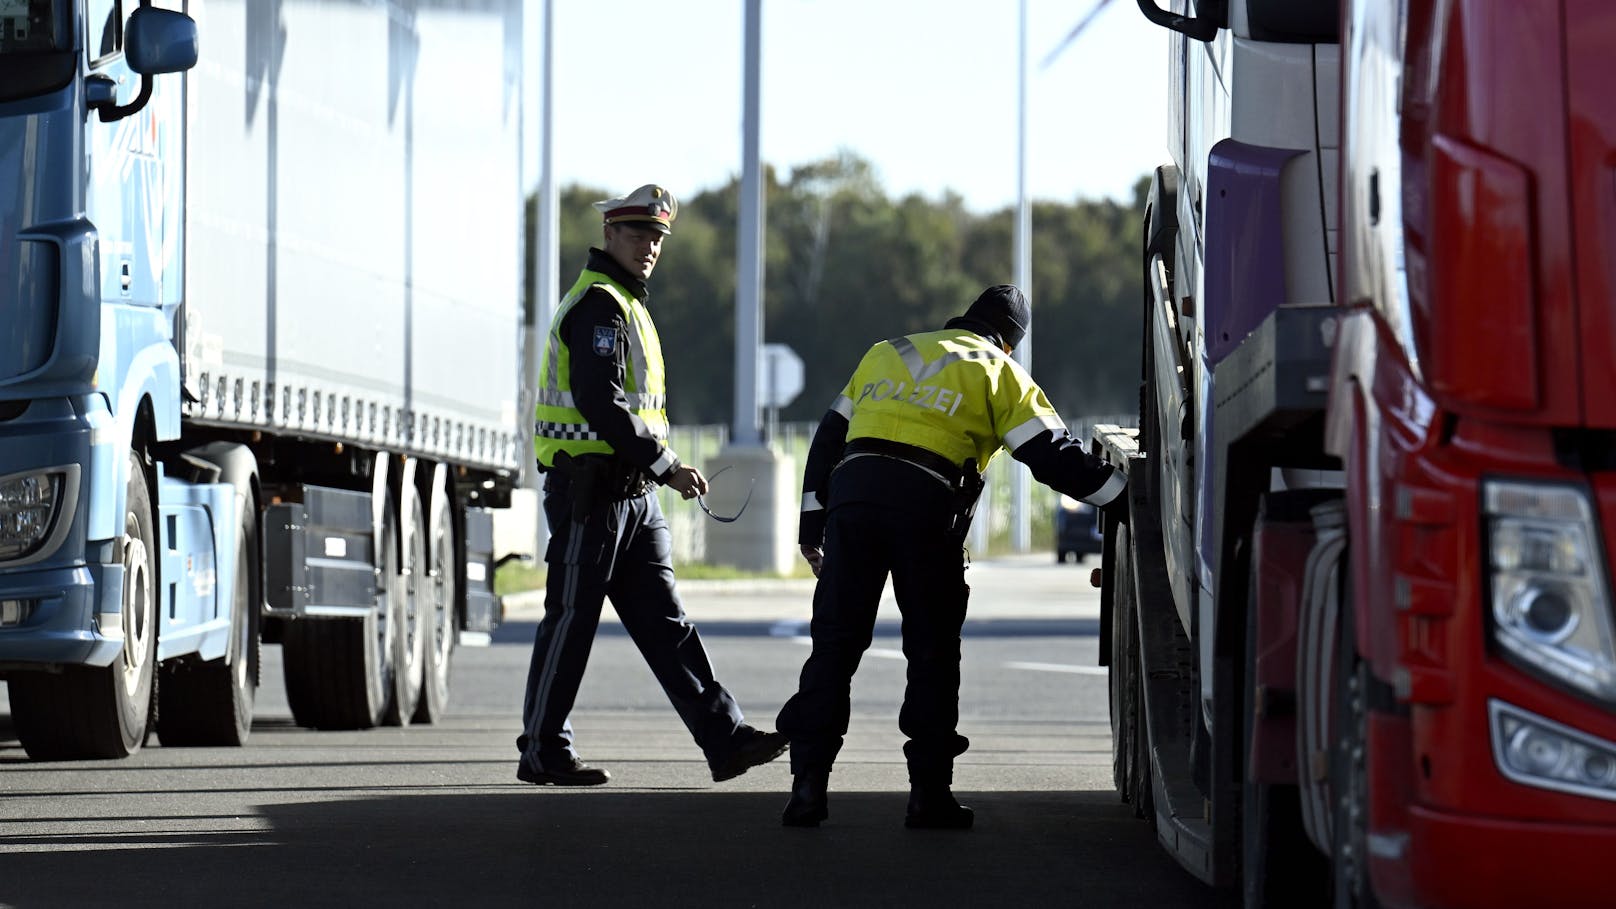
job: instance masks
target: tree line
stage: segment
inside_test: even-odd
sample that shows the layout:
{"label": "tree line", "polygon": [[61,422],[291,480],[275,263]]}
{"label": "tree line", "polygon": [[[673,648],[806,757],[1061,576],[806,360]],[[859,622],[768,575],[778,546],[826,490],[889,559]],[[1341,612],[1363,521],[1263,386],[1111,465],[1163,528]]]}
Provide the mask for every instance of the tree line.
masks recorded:
{"label": "tree line", "polygon": [[[805,363],[804,391],[779,413],[782,421],[818,421],[869,346],[883,339],[939,327],[958,314],[989,284],[1012,283],[1014,208],[983,214],[971,213],[958,195],[887,197],[867,160],[847,154],[793,168],[783,182],[774,168],[765,168],[764,341],[789,345]],[[1140,227],[1148,179],[1139,180],[1131,206],[1103,201],[1037,202],[1032,206],[1032,359],[1034,376],[1063,414],[1131,413],[1137,408],[1140,361]],[[681,198],[678,217],[650,283],[650,308],[657,323],[670,376],[669,415],[674,424],[729,423],[733,412],[738,179],[728,185]],[[547,305],[554,305],[585,263],[587,247],[600,245],[600,219],[590,203],[628,189],[572,185],[559,192],[559,284]]]}

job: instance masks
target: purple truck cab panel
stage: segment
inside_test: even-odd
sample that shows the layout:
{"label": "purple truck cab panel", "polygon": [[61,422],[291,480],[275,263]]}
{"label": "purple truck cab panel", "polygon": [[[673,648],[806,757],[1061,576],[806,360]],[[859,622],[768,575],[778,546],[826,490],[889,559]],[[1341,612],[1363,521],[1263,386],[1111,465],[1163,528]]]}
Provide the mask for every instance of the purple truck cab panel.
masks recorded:
{"label": "purple truck cab panel", "polygon": [[1225,138],[1212,147],[1206,180],[1203,318],[1208,366],[1216,366],[1285,299],[1285,288],[1281,172],[1285,163],[1302,151],[1263,147]]}

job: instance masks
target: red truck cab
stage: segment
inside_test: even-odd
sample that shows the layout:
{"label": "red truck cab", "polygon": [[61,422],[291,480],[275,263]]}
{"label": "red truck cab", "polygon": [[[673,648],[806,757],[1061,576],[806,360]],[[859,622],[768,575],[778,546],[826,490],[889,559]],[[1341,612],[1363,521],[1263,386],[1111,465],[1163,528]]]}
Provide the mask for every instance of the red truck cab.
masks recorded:
{"label": "red truck cab", "polygon": [[1609,567],[1616,552],[1604,526],[1616,527],[1616,101],[1616,7],[1593,0],[1522,3],[1410,0],[1404,4],[1345,3],[1342,39],[1342,170],[1338,303],[1342,308],[1327,416],[1326,447],[1345,466],[1349,631],[1363,669],[1345,722],[1361,730],[1364,812],[1342,829],[1368,874],[1357,875],[1383,905],[1611,905],[1609,856],[1616,853],[1616,629]]}

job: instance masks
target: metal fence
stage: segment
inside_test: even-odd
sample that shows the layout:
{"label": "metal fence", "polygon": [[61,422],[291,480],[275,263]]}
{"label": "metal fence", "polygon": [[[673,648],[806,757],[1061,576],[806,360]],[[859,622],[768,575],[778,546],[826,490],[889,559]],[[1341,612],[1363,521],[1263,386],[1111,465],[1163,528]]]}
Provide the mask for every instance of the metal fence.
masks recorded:
{"label": "metal fence", "polygon": [[[980,529],[973,533],[973,546],[985,538],[987,554],[1012,551],[1013,471],[1027,469],[1006,455],[999,456],[990,466],[975,520]],[[707,522],[694,500],[686,501],[673,491],[660,487],[658,494],[672,532],[675,564],[705,563]],[[669,445],[685,461],[706,470],[707,463],[717,456],[728,442],[727,425],[671,426]],[[771,423],[769,443],[778,451],[794,460],[793,476],[795,486],[788,501],[795,502],[801,500],[801,473],[817,423]],[[1059,494],[1035,481],[1030,485],[1029,506],[1032,550],[1053,550],[1053,516]],[[1138,421],[1135,414],[1117,415],[1091,415],[1065,419],[1074,438],[1088,440],[1093,426],[1102,422],[1132,427]]]}

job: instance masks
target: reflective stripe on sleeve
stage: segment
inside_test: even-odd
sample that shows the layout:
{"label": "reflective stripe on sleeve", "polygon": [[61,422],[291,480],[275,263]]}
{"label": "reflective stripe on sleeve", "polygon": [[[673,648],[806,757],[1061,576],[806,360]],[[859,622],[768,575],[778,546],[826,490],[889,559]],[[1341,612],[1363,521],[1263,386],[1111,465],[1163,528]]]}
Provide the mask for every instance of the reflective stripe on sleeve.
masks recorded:
{"label": "reflective stripe on sleeve", "polygon": [[660,477],[676,464],[677,458],[669,448],[663,448],[658,458],[648,467],[653,476]]}
{"label": "reflective stripe on sleeve", "polygon": [[1004,442],[1007,448],[1012,452],[1045,430],[1056,431],[1065,429],[1065,425],[1056,414],[1035,417],[1012,429],[1004,434]]}
{"label": "reflective stripe on sleeve", "polygon": [[802,497],[801,512],[810,512],[822,510],[823,507],[818,500],[814,492],[805,492]]}
{"label": "reflective stripe on sleeve", "polygon": [[854,404],[852,400],[845,395],[839,394],[830,407],[831,410],[841,415],[844,419],[851,420],[853,413]]}
{"label": "reflective stripe on sleeve", "polygon": [[1095,492],[1083,497],[1082,500],[1097,507],[1104,507],[1116,499],[1122,492],[1126,486],[1126,477],[1123,471],[1113,468],[1111,475],[1103,485]]}

